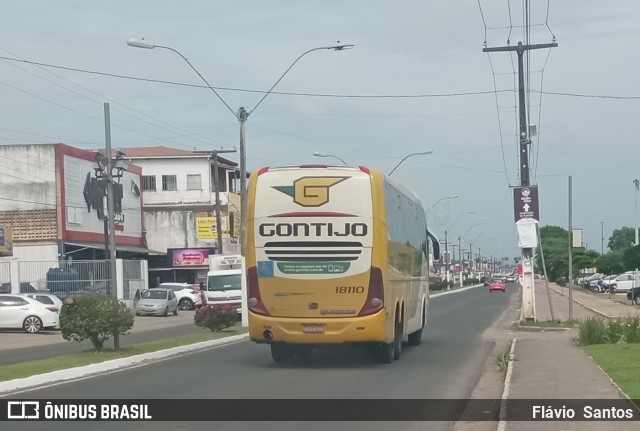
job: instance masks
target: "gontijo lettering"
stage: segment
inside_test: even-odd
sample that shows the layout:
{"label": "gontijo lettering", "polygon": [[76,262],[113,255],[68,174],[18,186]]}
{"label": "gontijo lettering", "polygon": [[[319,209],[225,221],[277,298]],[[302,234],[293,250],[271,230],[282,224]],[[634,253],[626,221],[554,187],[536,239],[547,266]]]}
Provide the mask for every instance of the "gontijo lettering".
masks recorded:
{"label": "gontijo lettering", "polygon": [[351,236],[362,237],[367,235],[368,229],[366,223],[345,223],[341,224],[327,223],[263,223],[259,225],[259,234],[263,237],[271,237],[276,236],[280,237],[303,236],[307,237],[312,235],[319,236],[326,236],[330,237],[335,236]]}

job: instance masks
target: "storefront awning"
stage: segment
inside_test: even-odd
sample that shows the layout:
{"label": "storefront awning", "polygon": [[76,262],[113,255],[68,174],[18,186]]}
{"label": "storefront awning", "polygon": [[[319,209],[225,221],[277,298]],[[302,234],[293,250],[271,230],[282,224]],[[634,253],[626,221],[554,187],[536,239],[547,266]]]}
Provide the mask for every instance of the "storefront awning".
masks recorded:
{"label": "storefront awning", "polygon": [[[162,251],[151,250],[143,246],[123,245],[116,244],[116,250],[122,252],[139,253],[157,255],[164,255],[167,253]],[[64,241],[64,245],[74,246],[77,247],[92,248],[102,250],[106,249],[104,243],[97,243],[77,241]]]}

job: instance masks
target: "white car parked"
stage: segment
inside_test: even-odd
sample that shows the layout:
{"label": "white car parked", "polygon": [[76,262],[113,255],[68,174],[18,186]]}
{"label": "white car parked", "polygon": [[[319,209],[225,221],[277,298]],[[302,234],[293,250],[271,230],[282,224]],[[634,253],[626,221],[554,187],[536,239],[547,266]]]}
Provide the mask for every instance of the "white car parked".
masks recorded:
{"label": "white car parked", "polygon": [[25,296],[34,299],[48,306],[58,307],[58,314],[60,314],[61,309],[63,305],[63,301],[57,296],[53,294],[47,293],[43,293],[37,292],[39,293],[24,293],[20,295]]}
{"label": "white car parked", "polygon": [[191,310],[201,303],[200,294],[192,284],[184,283],[167,282],[159,284],[156,288],[170,289],[174,291],[178,301],[178,308],[181,310]]}
{"label": "white car parked", "polygon": [[37,300],[24,295],[0,294],[0,328],[11,329],[17,329],[22,328],[29,333],[36,333],[45,328],[55,328],[59,327],[59,307],[42,303]]}
{"label": "white car parked", "polygon": [[625,292],[629,291],[633,287],[640,286],[640,272],[638,272],[638,277],[634,282],[634,271],[630,271],[622,274],[613,279],[609,286],[613,292]]}

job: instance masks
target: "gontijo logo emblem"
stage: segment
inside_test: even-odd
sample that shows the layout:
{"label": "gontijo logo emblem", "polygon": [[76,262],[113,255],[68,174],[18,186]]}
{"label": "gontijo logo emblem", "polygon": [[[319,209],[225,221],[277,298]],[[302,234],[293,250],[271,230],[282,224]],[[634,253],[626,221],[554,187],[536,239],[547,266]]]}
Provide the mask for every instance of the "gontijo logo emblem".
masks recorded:
{"label": "gontijo logo emblem", "polygon": [[349,178],[350,177],[302,177],[295,181],[292,186],[273,186],[273,188],[283,193],[293,197],[294,202],[299,205],[305,207],[319,207],[329,202],[329,189],[333,186]]}

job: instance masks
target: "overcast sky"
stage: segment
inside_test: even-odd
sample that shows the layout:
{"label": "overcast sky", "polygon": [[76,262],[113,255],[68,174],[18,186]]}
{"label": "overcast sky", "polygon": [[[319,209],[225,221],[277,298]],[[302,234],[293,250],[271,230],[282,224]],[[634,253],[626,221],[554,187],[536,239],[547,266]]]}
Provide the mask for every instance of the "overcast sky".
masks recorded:
{"label": "overcast sky", "polygon": [[[126,40],[135,37],[178,50],[191,61],[234,111],[241,106],[251,108],[302,52],[339,42],[356,44],[354,49],[337,52],[322,50],[305,55],[276,87],[276,93],[269,95],[249,118],[246,129],[248,170],[271,166],[332,161],[312,156],[314,150],[336,155],[350,164],[372,166],[388,173],[405,155],[433,149],[434,154],[408,158],[392,175],[415,190],[427,210],[444,196],[459,195],[458,199],[443,199],[429,214],[429,223],[442,239],[446,226],[481,247],[483,255],[518,256],[511,187],[519,184],[517,124],[514,70],[517,56],[506,53],[483,54],[483,45],[502,46],[524,41],[522,1],[498,1],[478,0],[406,1],[168,1],[150,0],[101,2],[28,0],[4,3],[0,17],[0,53],[2,57],[125,76],[200,85],[199,78],[178,55],[164,49],[144,50],[126,46]],[[586,245],[600,252],[602,221],[606,239],[613,229],[635,224],[633,179],[640,176],[640,154],[636,129],[640,103],[637,48],[640,44],[640,3],[636,0],[606,2],[591,0],[531,0],[529,43],[550,43],[555,34],[559,47],[529,52],[530,123],[539,126],[531,148],[531,181],[539,186],[541,224],[568,226],[568,176],[573,175],[573,226],[583,228]],[[132,80],[2,60],[0,64],[0,143],[60,142],[83,148],[104,148],[103,102],[110,102],[113,147],[162,145],[199,150],[239,147],[239,126],[231,111],[208,89]],[[638,97],[634,99],[579,97],[583,95]]]}

